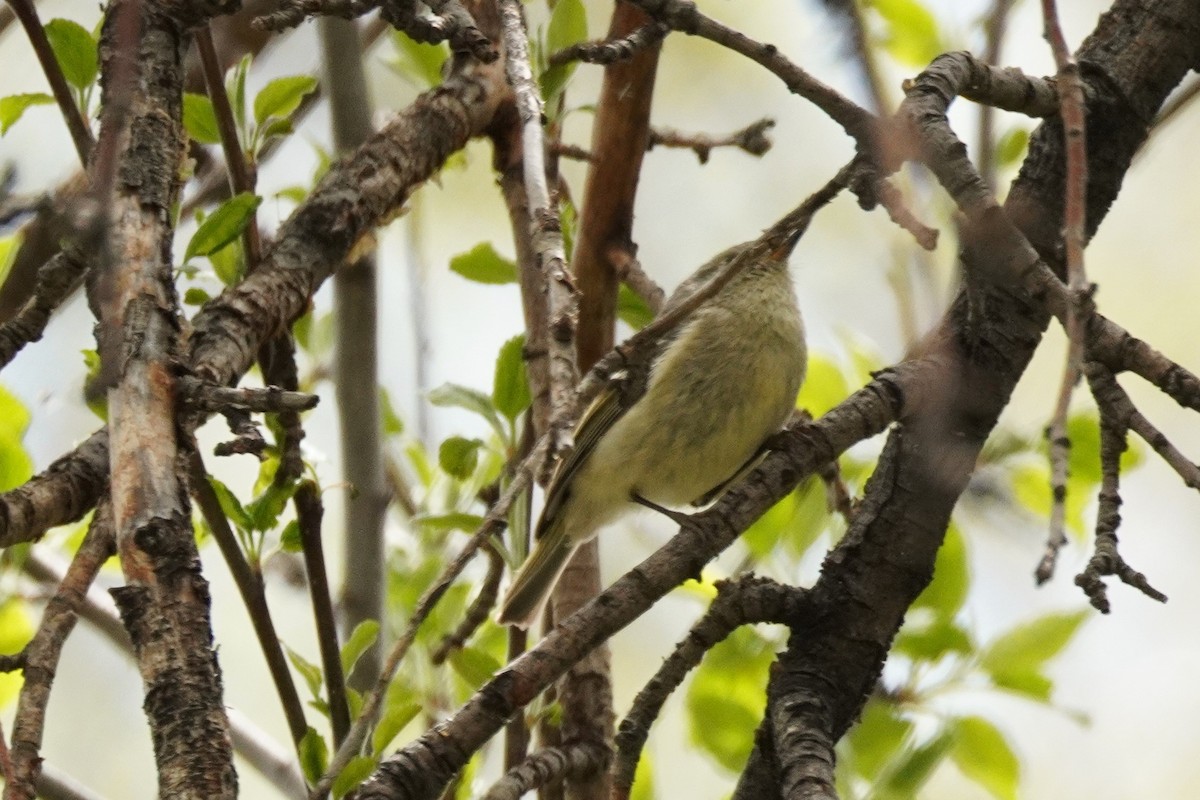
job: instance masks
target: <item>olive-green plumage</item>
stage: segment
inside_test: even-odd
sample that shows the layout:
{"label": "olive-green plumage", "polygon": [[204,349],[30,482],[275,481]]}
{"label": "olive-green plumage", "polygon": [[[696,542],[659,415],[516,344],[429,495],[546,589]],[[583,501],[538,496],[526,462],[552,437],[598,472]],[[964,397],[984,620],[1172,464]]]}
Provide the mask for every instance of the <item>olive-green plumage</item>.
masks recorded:
{"label": "olive-green plumage", "polygon": [[[601,393],[583,415],[575,432],[575,447],[555,472],[537,530],[534,552],[517,573],[501,606],[500,622],[525,627],[531,624],[574,550],[631,505],[634,494],[662,506],[681,506],[707,498],[757,455],[766,439],[781,428],[793,409],[807,363],[804,330],[786,262],[793,240],[770,256],[743,269],[722,291],[699,307],[659,343],[644,393],[625,408],[618,392],[608,389]],[[668,301],[667,310],[682,302],[725,267],[747,244],[727,249],[685,280]]]}

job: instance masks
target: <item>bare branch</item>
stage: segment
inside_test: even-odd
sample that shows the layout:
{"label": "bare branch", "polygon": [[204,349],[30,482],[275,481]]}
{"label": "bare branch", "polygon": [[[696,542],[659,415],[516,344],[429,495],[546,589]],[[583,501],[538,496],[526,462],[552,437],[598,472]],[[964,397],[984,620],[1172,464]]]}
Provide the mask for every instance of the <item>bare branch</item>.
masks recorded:
{"label": "bare branch", "polygon": [[569,779],[582,779],[606,769],[611,758],[611,753],[607,747],[585,742],[561,747],[544,748],[530,755],[518,766],[510,770],[485,793],[481,796],[480,800],[518,800],[527,793],[549,785],[555,785]]}
{"label": "bare branch", "polygon": [[521,121],[525,192],[528,198],[532,244],[542,271],[547,294],[550,412],[547,432],[550,437],[550,456],[555,457],[570,444],[574,415],[570,399],[578,377],[575,349],[575,327],[578,316],[578,292],[567,267],[559,215],[551,200],[544,161],[545,145],[542,132],[541,96],[532,76],[523,14],[520,4],[512,0],[504,0],[500,3],[505,49],[505,71],[514,92]]}
{"label": "bare branch", "polygon": [[582,42],[550,54],[547,60],[549,66],[560,66],[575,61],[606,65],[629,59],[639,51],[656,44],[662,40],[670,29],[656,22],[638,27],[629,35],[606,41]]}
{"label": "bare branch", "polygon": [[701,164],[707,163],[711,150],[718,147],[734,147],[756,156],[763,156],[773,145],[766,132],[776,124],[774,120],[766,118],[723,137],[716,137],[704,134],[685,133],[668,128],[651,128],[648,150],[658,146],[692,149]]}
{"label": "bare branch", "polygon": [[1124,421],[1116,417],[1108,400],[1116,398],[1119,404],[1121,391],[1110,373],[1099,365],[1089,362],[1087,374],[1100,407],[1102,481],[1099,493],[1099,508],[1097,516],[1095,550],[1085,569],[1075,579],[1076,585],[1083,589],[1096,609],[1106,614],[1111,611],[1103,576],[1116,576],[1123,582],[1138,589],[1147,596],[1160,602],[1166,602],[1167,597],[1152,587],[1145,576],[1128,565],[1119,553],[1117,545],[1117,530],[1121,521],[1119,510],[1122,501],[1119,493],[1120,457],[1126,446],[1127,427]]}

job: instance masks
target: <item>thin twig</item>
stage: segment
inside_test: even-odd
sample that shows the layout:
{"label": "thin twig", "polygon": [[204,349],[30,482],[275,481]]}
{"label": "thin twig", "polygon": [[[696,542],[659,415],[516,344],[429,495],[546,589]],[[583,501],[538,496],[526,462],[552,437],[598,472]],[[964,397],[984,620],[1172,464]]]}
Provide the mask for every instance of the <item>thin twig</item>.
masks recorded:
{"label": "thin twig", "polygon": [[1072,393],[1082,374],[1086,317],[1091,312],[1083,257],[1086,217],[1087,158],[1084,119],[1084,94],[1078,66],[1070,55],[1057,15],[1055,0],[1042,0],[1045,35],[1050,44],[1058,70],[1059,98],[1065,138],[1066,162],[1064,230],[1068,292],[1071,297],[1064,326],[1068,341],[1068,352],[1054,413],[1047,430],[1051,475],[1052,501],[1047,555],[1038,566],[1035,576],[1039,584],[1048,580],[1053,573],[1054,561],[1053,557],[1066,541],[1064,530],[1070,442],[1067,433],[1067,418]]}
{"label": "thin twig", "polygon": [[701,165],[707,163],[711,150],[720,147],[733,147],[755,156],[762,156],[771,148],[772,143],[766,132],[775,125],[775,120],[764,118],[742,129],[722,137],[716,137],[705,134],[680,132],[673,129],[660,127],[651,129],[647,149],[652,149],[656,146],[690,149],[694,151]]}
{"label": "thin twig", "polygon": [[475,597],[455,629],[444,637],[437,648],[430,656],[431,662],[436,665],[442,664],[451,652],[461,649],[466,642],[485,621],[494,606],[498,595],[499,585],[504,572],[505,563],[497,546],[485,547],[488,558],[488,569]]}
{"label": "thin twig", "polygon": [[613,246],[608,252],[610,264],[615,272],[626,285],[645,301],[652,313],[657,316],[661,311],[666,299],[665,291],[653,281],[627,246]]}
{"label": "thin twig", "polygon": [[179,382],[180,395],[186,404],[200,411],[215,412],[231,409],[252,412],[306,411],[316,407],[319,402],[319,395],[293,391],[286,391],[276,386],[258,387],[236,387],[218,386],[192,377],[182,377]]}
{"label": "thin twig", "polygon": [[[978,136],[976,148],[976,162],[980,173],[987,186],[994,190],[996,185],[995,144],[994,124],[995,110],[991,105],[983,104],[980,109]],[[999,64],[1002,47],[1008,27],[1008,17],[1017,0],[993,0],[993,5],[987,14],[983,25],[986,39],[982,58],[984,62],[993,65]]]}
{"label": "thin twig", "polygon": [[1075,582],[1087,595],[1093,607],[1105,614],[1110,612],[1107,588],[1102,579],[1106,576],[1114,576],[1158,602],[1166,602],[1167,597],[1151,586],[1145,576],[1131,567],[1119,553],[1117,531],[1121,521],[1119,510],[1121,503],[1119,488],[1121,454],[1126,448],[1127,426],[1106,400],[1112,396],[1114,388],[1120,391],[1110,372],[1093,362],[1089,362],[1087,375],[1100,408],[1101,458],[1102,475],[1093,554],[1083,571],[1076,576]]}
{"label": "thin twig", "polygon": [[553,53],[546,59],[549,66],[560,66],[575,61],[606,65],[629,59],[637,52],[662,40],[669,31],[667,27],[659,23],[652,23],[638,28],[626,36],[607,41],[581,42]]}
{"label": "thin twig", "polygon": [[350,726],[350,717],[339,645],[323,550],[321,523],[324,511],[318,487],[312,481],[306,480],[299,485],[293,499],[296,511],[322,663],[335,745],[340,745],[345,739]]}

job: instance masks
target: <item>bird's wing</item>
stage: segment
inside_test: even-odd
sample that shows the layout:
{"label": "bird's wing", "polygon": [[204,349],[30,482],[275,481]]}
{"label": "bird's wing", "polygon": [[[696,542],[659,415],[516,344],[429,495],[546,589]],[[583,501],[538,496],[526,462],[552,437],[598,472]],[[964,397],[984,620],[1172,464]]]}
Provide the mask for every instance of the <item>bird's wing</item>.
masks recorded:
{"label": "bird's wing", "polygon": [[581,417],[574,432],[574,448],[558,466],[547,491],[545,506],[538,527],[539,538],[551,521],[555,519],[567,497],[572,478],[586,460],[599,441],[623,413],[617,388],[610,384],[592,402]]}

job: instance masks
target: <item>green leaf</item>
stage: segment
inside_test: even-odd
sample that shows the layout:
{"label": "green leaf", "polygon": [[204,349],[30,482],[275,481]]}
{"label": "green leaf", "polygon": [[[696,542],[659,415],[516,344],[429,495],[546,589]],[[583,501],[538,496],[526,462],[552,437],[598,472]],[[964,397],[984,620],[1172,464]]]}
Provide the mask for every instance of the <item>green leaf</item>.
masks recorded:
{"label": "green leaf", "polygon": [[456,530],[468,533],[473,533],[482,525],[483,517],[463,512],[451,512],[443,514],[428,514],[415,516],[411,521],[420,527],[423,533],[443,534]]}
{"label": "green leaf", "polygon": [[767,671],[774,658],[773,647],[751,627],[741,627],[712,649],[696,671],[686,695],[686,706],[692,739],[720,765],[733,772],[741,771],[753,745],[753,732],[761,719],[766,700],[765,690]]}
{"label": "green leaf", "polygon": [[859,721],[848,734],[845,741],[849,751],[847,760],[839,758],[840,764],[844,764],[869,781],[874,781],[886,765],[890,763],[911,735],[914,725],[899,715],[899,710],[889,701],[872,698],[866,703]]}
{"label": "green leaf", "polygon": [[933,579],[913,604],[913,608],[929,608],[942,620],[951,620],[958,613],[966,599],[970,582],[970,571],[964,538],[956,525],[951,522],[936,559]]}
{"label": "green leaf", "polygon": [[8,275],[12,265],[14,263],[23,241],[22,235],[18,232],[6,237],[0,237],[0,286],[2,286]]}
{"label": "green leaf", "polygon": [[954,743],[955,738],[952,732],[943,732],[928,743],[909,752],[893,769],[879,788],[883,797],[913,798],[918,796],[918,791],[929,778],[940,763],[947,755]]}
{"label": "green leaf", "polygon": [[[35,632],[35,627],[29,613],[29,605],[25,600],[11,597],[0,603],[0,654],[11,655],[19,652],[29,643]],[[0,673],[0,708],[6,708],[16,701],[24,682],[21,672]]]}
{"label": "green leaf", "polygon": [[197,287],[190,287],[185,291],[183,303],[188,305],[199,306],[209,301],[211,298],[208,292],[201,288]]}
{"label": "green leaf", "polygon": [[499,661],[488,653],[480,649],[472,647],[465,647],[457,650],[451,651],[448,660],[453,670],[475,690],[490,680],[502,667]]}
{"label": "green leaf", "polygon": [[525,337],[522,333],[507,340],[501,347],[495,366],[492,400],[496,409],[512,423],[530,406],[531,398],[523,353]]}
{"label": "green leaf", "polygon": [[646,302],[641,296],[628,287],[625,283],[621,283],[618,288],[617,309],[618,317],[632,328],[639,331],[653,320],[655,315]]}
{"label": "green leaf", "polygon": [[271,116],[285,118],[289,116],[298,108],[304,97],[316,90],[318,83],[313,76],[300,75],[283,77],[272,80],[258,92],[254,100],[254,120],[260,126]]}
{"label": "green leaf", "polygon": [[298,747],[300,763],[304,775],[308,783],[315,784],[323,776],[328,764],[328,747],[325,741],[313,727],[309,726]]}
{"label": "green leaf", "polygon": [[432,404],[439,407],[458,407],[479,415],[489,423],[502,439],[505,433],[503,425],[490,397],[477,390],[455,384],[447,383],[432,390],[429,394],[429,399]]}
{"label": "green leaf", "polygon": [[360,657],[374,644],[378,637],[380,626],[379,621],[368,619],[361,622],[356,626],[342,647],[340,656],[344,675],[349,676]]}
{"label": "green leaf", "polygon": [[396,48],[396,58],[387,63],[396,73],[410,80],[422,89],[434,87],[441,83],[443,65],[450,54],[448,48],[444,43],[430,44],[416,42],[403,32],[393,31],[392,41]]}
{"label": "green leaf", "polygon": [[818,417],[830,410],[847,397],[850,391],[841,369],[835,362],[825,357],[813,354],[809,359],[805,380],[797,399],[797,407],[807,410],[814,417]]}
{"label": "green leaf", "polygon": [[1083,481],[1087,484],[1098,484],[1102,478],[1102,472],[1100,464],[1100,436],[1098,415],[1093,412],[1071,414],[1067,420],[1066,431],[1071,444],[1069,452],[1068,469],[1071,478]]}
{"label": "green leaf", "polygon": [[582,0],[558,0],[554,3],[546,34],[546,52],[553,53],[580,42],[586,41],[588,35],[586,11]]}
{"label": "green leaf", "polygon": [[473,474],[478,462],[478,452],[483,443],[480,439],[468,439],[458,436],[451,436],[440,444],[438,455],[439,465],[448,474],[460,480],[465,480]]}
{"label": "green leaf", "polygon": [[996,685],[1041,702],[1048,702],[1053,686],[1052,682],[1041,672],[1044,665],[1064,648],[1076,634],[1082,624],[1091,615],[1087,609],[1075,612],[1049,614],[1015,627],[990,644],[982,653],[980,665]]}
{"label": "green leaf", "polygon": [[21,401],[4,387],[0,386],[0,491],[8,491],[26,482],[33,474],[33,462],[22,441],[30,421],[29,412]]}
{"label": "green leaf", "polygon": [[377,755],[382,753],[408,724],[420,713],[422,707],[415,699],[410,689],[401,681],[395,681],[389,687],[385,699],[383,713],[372,734],[372,753]]}
{"label": "green leaf", "polygon": [[195,256],[209,256],[232,242],[240,236],[252,219],[263,199],[251,192],[243,192],[227,200],[202,222],[187,245],[184,260],[189,260]]}
{"label": "green leaf", "polygon": [[44,26],[46,35],[51,47],[67,81],[78,89],[83,90],[90,86],[95,80],[98,73],[98,63],[97,44],[91,33],[81,25],[70,20],[58,18],[50,21]]}
{"label": "green leaf", "polygon": [[360,784],[372,773],[377,765],[377,759],[370,756],[359,755],[352,758],[332,783],[331,790],[335,798],[343,797]]}
{"label": "green leaf", "polygon": [[[86,369],[85,385],[93,383],[99,375],[101,367],[101,361],[98,351],[91,349],[81,350],[83,356]],[[87,399],[87,404],[90,410],[101,420],[107,422],[107,393],[102,393],[96,397]]]}
{"label": "green leaf", "polygon": [[24,436],[31,422],[31,414],[23,402],[6,388],[0,385],[0,432],[11,436],[19,440]]}
{"label": "green leaf", "polygon": [[568,64],[551,67],[542,72],[539,78],[539,82],[543,101],[547,109],[547,114],[552,117],[558,107],[558,100],[565,90],[569,80],[573,74],[576,66],[575,61]]}
{"label": "green leaf", "polygon": [[293,553],[299,553],[303,551],[302,540],[299,525],[296,520],[291,520],[285,526],[280,535],[280,547],[284,552]]}
{"label": "green leaf", "polygon": [[248,53],[242,57],[233,69],[232,74],[227,81],[227,92],[237,124],[242,133],[243,137],[247,136],[245,111],[246,107],[245,85],[247,74],[252,62],[252,56]]}
{"label": "green leaf", "polygon": [[195,141],[202,144],[220,144],[220,135],[213,105],[211,100],[207,95],[195,93],[185,92],[183,98],[183,124],[189,136]]}
{"label": "green leaf", "polygon": [[282,486],[273,482],[266,487],[264,492],[246,507],[246,511],[252,522],[252,530],[265,532],[271,530],[276,526],[279,516],[283,511],[298,487],[298,483],[292,482]]}
{"label": "green leaf", "polygon": [[404,430],[404,426],[403,422],[395,410],[392,404],[389,393],[385,387],[379,386],[379,397],[382,420],[382,428],[385,435],[395,436],[402,434]]}
{"label": "green leaf", "polygon": [[1026,670],[1039,667],[1061,652],[1078,631],[1083,622],[1090,617],[1090,610],[1084,609],[1075,612],[1047,614],[1027,623],[1016,626],[989,645],[982,655],[981,664],[991,674]]}
{"label": "green leaf", "polygon": [[217,497],[222,510],[226,517],[238,527],[244,531],[254,530],[254,521],[231,490],[220,480],[210,475],[208,479],[209,483]]}
{"label": "green leaf", "polygon": [[995,159],[998,167],[1005,168],[1013,166],[1024,157],[1027,150],[1029,139],[1029,131],[1022,127],[1013,127],[1000,137],[995,147]]}
{"label": "green leaf", "polygon": [[232,285],[240,281],[245,272],[243,250],[239,243],[235,240],[207,256],[217,277],[225,285]]}
{"label": "green leaf", "polygon": [[0,98],[0,135],[5,134],[23,115],[28,108],[39,105],[50,105],[54,103],[53,97],[44,93],[21,93]]}
{"label": "green leaf", "polygon": [[938,55],[944,51],[936,18],[926,7],[916,0],[870,0],[870,4],[887,23],[888,31],[882,42],[892,56],[902,63],[912,66],[925,67]]}
{"label": "green leaf", "polygon": [[499,255],[492,244],[484,242],[477,245],[468,252],[452,257],[449,269],[465,278],[479,283],[500,285],[517,282],[517,270],[515,262]]}
{"label": "green leaf", "polygon": [[293,666],[303,677],[310,693],[315,698],[320,698],[323,686],[323,678],[321,670],[317,665],[307,660],[298,653],[285,645],[285,649],[289,660]]}
{"label": "green leaf", "polygon": [[1015,800],[1020,776],[1020,763],[1008,742],[1001,732],[987,720],[973,716],[955,720],[954,725],[956,735],[950,757],[962,773],[980,785],[998,800]]}
{"label": "green leaf", "polygon": [[290,135],[294,132],[294,127],[291,119],[272,118],[258,130],[258,150],[260,153],[264,145],[272,139],[278,137],[283,138]]}
{"label": "green leaf", "polygon": [[1049,703],[1053,689],[1053,681],[1036,670],[1029,670],[1014,670],[1009,672],[999,673],[992,676],[993,683],[998,687],[1022,696],[1033,701],[1043,703]]}
{"label": "green leaf", "polygon": [[657,796],[655,790],[653,762],[649,750],[643,749],[635,769],[634,781],[629,796],[629,800],[656,800]]}
{"label": "green leaf", "polygon": [[911,629],[906,625],[897,636],[893,646],[893,652],[900,653],[908,656],[915,661],[935,662],[945,655],[951,653],[960,653],[965,654],[973,652],[974,646],[968,633],[952,621],[945,619],[936,619],[930,624],[920,629]]}

